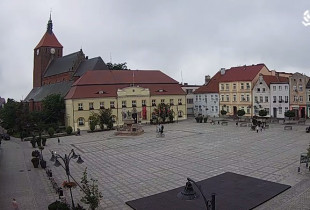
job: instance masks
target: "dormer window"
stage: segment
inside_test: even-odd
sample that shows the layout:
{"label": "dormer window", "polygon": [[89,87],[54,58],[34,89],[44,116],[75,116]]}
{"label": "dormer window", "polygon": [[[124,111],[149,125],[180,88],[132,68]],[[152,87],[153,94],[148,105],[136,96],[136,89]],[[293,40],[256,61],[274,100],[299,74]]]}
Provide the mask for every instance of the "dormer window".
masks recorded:
{"label": "dormer window", "polygon": [[160,89],[155,92],[167,92],[167,91],[163,89]]}
{"label": "dormer window", "polygon": [[106,92],[102,90],[101,90],[96,93],[98,94],[106,94]]}

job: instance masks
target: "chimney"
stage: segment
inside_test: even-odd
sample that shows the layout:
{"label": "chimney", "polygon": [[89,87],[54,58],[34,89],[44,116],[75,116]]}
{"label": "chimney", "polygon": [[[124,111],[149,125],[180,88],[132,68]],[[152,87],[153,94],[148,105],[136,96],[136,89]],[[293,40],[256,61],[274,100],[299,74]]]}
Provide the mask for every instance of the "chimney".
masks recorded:
{"label": "chimney", "polygon": [[224,75],[226,70],[225,68],[221,68],[220,71],[221,75]]}
{"label": "chimney", "polygon": [[184,83],[185,86],[189,85],[187,84],[189,83]]}
{"label": "chimney", "polygon": [[205,78],[205,84],[203,85],[207,85],[210,81],[211,79],[209,75],[206,75]]}

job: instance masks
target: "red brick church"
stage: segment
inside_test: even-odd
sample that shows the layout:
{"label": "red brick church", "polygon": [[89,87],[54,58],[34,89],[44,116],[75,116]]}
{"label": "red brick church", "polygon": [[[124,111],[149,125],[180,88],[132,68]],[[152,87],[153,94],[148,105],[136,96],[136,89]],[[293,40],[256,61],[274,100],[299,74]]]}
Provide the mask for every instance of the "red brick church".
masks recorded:
{"label": "red brick church", "polygon": [[64,97],[70,89],[72,84],[86,72],[92,70],[107,70],[108,68],[101,57],[97,57],[89,59],[83,52],[82,49],[76,52],[63,56],[63,47],[53,32],[53,24],[50,16],[47,26],[47,30],[40,41],[34,49],[33,86],[33,88],[25,99],[24,101],[29,103],[30,111],[37,110],[41,110],[41,101],[47,96],[51,94],[60,94]]}

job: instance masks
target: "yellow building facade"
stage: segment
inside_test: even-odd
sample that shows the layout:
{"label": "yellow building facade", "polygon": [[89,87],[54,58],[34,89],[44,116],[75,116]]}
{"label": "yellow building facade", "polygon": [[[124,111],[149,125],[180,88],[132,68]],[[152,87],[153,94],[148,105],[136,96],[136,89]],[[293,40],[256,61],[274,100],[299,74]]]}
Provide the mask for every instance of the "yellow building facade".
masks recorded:
{"label": "yellow building facade", "polygon": [[252,98],[252,91],[255,84],[259,77],[259,74],[271,75],[273,73],[268,70],[264,64],[257,64],[257,65],[234,67],[227,70],[221,68],[221,77],[219,80],[219,88],[220,106],[220,110],[224,110],[227,111],[227,115],[237,115],[237,110],[245,110],[245,116],[249,117],[253,116],[252,109],[253,103]]}
{"label": "yellow building facade", "polygon": [[[154,111],[160,103],[169,104],[174,113],[174,121],[187,119],[186,94],[179,84],[165,85],[156,84],[148,85],[139,84],[134,85],[130,84],[120,88],[119,84],[117,85],[110,85],[109,88],[105,88],[105,85],[100,86],[99,91],[92,91],[92,87],[90,84],[88,91],[91,92],[96,92],[93,97],[86,97],[87,94],[83,95],[77,92],[84,92],[84,90],[79,88],[78,83],[76,88],[73,86],[65,99],[66,109],[66,126],[71,126],[75,132],[78,128],[81,130],[89,130],[90,122],[89,117],[94,113],[99,114],[100,109],[111,109],[114,126],[123,125],[124,119],[132,118],[134,114],[138,123],[150,123]],[[85,86],[80,86],[80,88],[85,88]]]}

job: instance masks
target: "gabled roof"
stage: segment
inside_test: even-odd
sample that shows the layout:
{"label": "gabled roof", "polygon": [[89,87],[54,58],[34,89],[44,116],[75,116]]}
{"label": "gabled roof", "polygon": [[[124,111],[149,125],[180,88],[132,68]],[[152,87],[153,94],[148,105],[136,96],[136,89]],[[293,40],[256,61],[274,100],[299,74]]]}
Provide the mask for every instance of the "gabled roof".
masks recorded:
{"label": "gabled roof", "polygon": [[194,94],[198,94],[213,93],[219,93],[219,84],[221,77],[220,71],[216,73],[211,79],[207,85],[204,85],[194,91]]}
{"label": "gabled roof", "polygon": [[[99,70],[95,70],[93,71],[88,71],[74,83],[72,87],[69,92],[65,98],[67,99],[88,98],[117,97],[117,89],[122,89],[127,87],[131,87],[148,88],[151,95],[186,95],[180,84],[176,81],[160,71],[156,70],[107,70],[103,71]],[[99,94],[100,91],[103,94]]]}
{"label": "gabled roof", "polygon": [[266,67],[265,64],[258,64],[256,65],[242,66],[236,67],[232,67],[229,69],[225,70],[225,74],[221,76],[220,80],[222,81],[220,82],[225,82],[244,81],[252,81],[257,75],[260,72],[263,67]]}
{"label": "gabled roof", "polygon": [[270,84],[273,83],[289,83],[289,78],[285,77],[276,76],[270,75],[263,75],[263,78],[266,83],[268,86],[269,88],[270,86]]}
{"label": "gabled roof", "polygon": [[40,41],[35,48],[36,49],[42,47],[52,47],[63,48],[63,47],[57,39],[55,35],[54,34],[54,33],[49,34],[51,33],[46,32]]}
{"label": "gabled roof", "polygon": [[82,62],[79,66],[74,76],[79,76],[79,77],[83,75],[86,71],[91,70],[99,69],[102,70],[108,70],[108,68],[104,62],[101,57],[96,57],[91,59],[90,59],[82,61]]}
{"label": "gabled roof", "polygon": [[[117,96],[117,90],[129,87],[131,86],[127,84],[109,84],[107,85],[89,85],[75,86],[73,85],[72,87],[65,98],[66,99],[91,98],[115,97]],[[150,90],[150,94],[151,96],[156,95],[186,95],[186,94],[181,87],[181,85],[177,84],[139,84],[139,88],[147,88]],[[101,90],[104,93],[100,94]],[[160,90],[164,90],[165,91],[160,91]]]}
{"label": "gabled roof", "polygon": [[73,85],[95,85],[102,84],[106,85],[111,84],[141,84],[139,83],[147,84],[145,83],[152,84],[178,84],[178,82],[165,74],[158,70],[107,70],[105,71],[96,70],[92,71],[88,71],[80,78]]}
{"label": "gabled roof", "polygon": [[39,87],[33,88],[31,91],[24,100],[24,101],[28,101],[32,99],[35,101],[41,101],[47,96],[51,94],[60,94],[64,97],[68,92],[69,91],[71,86],[73,83],[73,81],[65,81],[57,83],[46,85]]}
{"label": "gabled roof", "polygon": [[79,58],[79,54],[82,52],[80,51],[74,53],[58,58],[54,58],[49,65],[44,75],[44,77],[47,77],[63,73],[71,71],[73,71],[74,65],[77,61]]}

